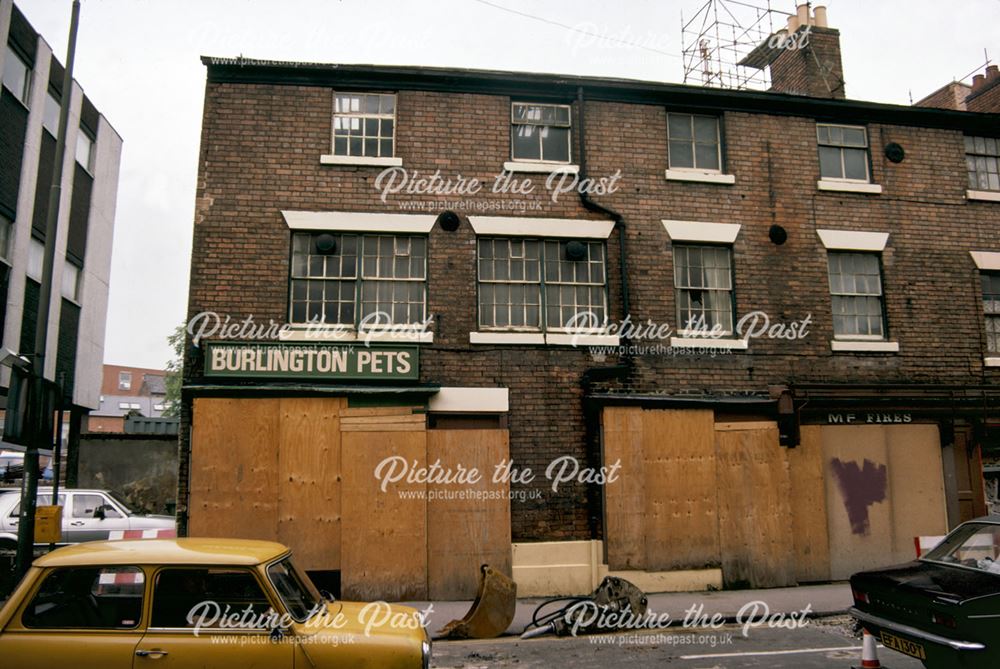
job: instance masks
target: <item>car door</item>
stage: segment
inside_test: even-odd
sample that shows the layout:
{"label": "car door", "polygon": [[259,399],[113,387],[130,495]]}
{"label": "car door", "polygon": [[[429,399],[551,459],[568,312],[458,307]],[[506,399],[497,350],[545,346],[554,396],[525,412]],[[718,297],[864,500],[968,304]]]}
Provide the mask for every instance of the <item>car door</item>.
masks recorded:
{"label": "car door", "polygon": [[[69,517],[64,520],[64,540],[73,543],[98,540],[108,540],[110,532],[128,530],[128,519],[108,497],[98,492],[85,492],[75,491],[70,496]],[[103,509],[103,518],[99,517],[98,509]]]}
{"label": "car door", "polygon": [[[292,669],[294,646],[291,642],[272,643],[265,620],[275,609],[256,573],[248,568],[226,567],[162,567],[154,577],[149,627],[136,649],[135,669],[191,669],[209,667],[216,669]],[[243,620],[235,626],[222,620],[227,615]]]}
{"label": "car door", "polygon": [[25,601],[0,635],[0,665],[23,669],[50,669],[54,667],[73,667],[77,669],[128,669],[132,667],[136,646],[143,636],[143,604],[145,596],[145,574],[138,566],[98,567],[97,566],[51,568],[41,576],[40,585]]}

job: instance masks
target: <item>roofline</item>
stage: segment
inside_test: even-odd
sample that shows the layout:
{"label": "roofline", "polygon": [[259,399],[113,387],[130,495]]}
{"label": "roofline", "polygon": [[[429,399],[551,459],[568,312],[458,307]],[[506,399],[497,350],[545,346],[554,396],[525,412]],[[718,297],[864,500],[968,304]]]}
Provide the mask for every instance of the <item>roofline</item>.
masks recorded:
{"label": "roofline", "polygon": [[222,58],[202,56],[209,83],[230,83],[395,89],[519,96],[533,99],[573,102],[580,87],[590,100],[687,107],[705,110],[746,112],[969,131],[1000,136],[1000,115],[859,101],[806,97],[766,91],[735,90],[618,78],[603,78],[573,75],[468,69],[383,65],[305,63],[242,58]]}

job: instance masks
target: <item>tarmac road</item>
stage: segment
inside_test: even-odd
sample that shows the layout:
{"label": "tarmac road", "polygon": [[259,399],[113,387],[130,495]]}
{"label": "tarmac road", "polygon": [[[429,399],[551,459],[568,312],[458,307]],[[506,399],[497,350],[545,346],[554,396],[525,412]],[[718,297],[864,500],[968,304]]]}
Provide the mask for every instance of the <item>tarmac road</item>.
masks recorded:
{"label": "tarmac road", "polygon": [[[794,630],[762,628],[750,629],[746,638],[739,626],[730,625],[714,630],[682,630],[649,631],[573,638],[550,637],[521,641],[517,636],[494,640],[459,642],[435,642],[433,667],[441,669],[491,669],[495,667],[542,668],[572,667],[602,669],[606,667],[637,668],[670,666],[679,669],[747,669],[751,668],[844,669],[860,665],[861,641],[852,634],[853,620],[845,616],[812,620],[803,628]],[[919,661],[879,647],[879,658],[888,669],[923,669]]]}

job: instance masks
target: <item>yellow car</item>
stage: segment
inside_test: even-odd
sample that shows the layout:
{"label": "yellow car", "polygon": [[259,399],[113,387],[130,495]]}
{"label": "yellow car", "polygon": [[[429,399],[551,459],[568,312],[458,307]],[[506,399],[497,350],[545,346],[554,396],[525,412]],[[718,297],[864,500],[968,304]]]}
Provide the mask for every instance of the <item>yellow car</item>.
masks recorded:
{"label": "yellow car", "polygon": [[262,668],[266,669],[370,667],[412,669],[429,668],[431,647],[419,614],[414,609],[377,602],[367,604],[330,601],[321,596],[310,580],[291,563],[289,548],[277,543],[245,540],[181,538],[92,542],[61,548],[37,560],[0,612],[0,665],[14,669],[64,667],[104,669]]}

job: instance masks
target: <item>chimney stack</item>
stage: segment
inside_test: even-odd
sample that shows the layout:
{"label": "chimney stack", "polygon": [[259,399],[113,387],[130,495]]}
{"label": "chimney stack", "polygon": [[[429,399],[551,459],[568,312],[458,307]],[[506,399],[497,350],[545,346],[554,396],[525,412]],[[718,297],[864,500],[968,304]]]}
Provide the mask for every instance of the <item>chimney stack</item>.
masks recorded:
{"label": "chimney stack", "polygon": [[1000,112],[1000,65],[989,65],[986,69],[984,74],[978,74],[974,76],[971,91],[966,99],[966,109],[969,111],[985,113],[995,113]]}
{"label": "chimney stack", "polygon": [[846,97],[844,84],[839,31],[828,27],[827,7],[817,5],[811,12],[809,3],[798,5],[795,15],[789,17],[787,27],[778,33],[784,36],[785,48],[774,49],[768,60],[772,85],[771,91],[815,97],[842,99]]}

